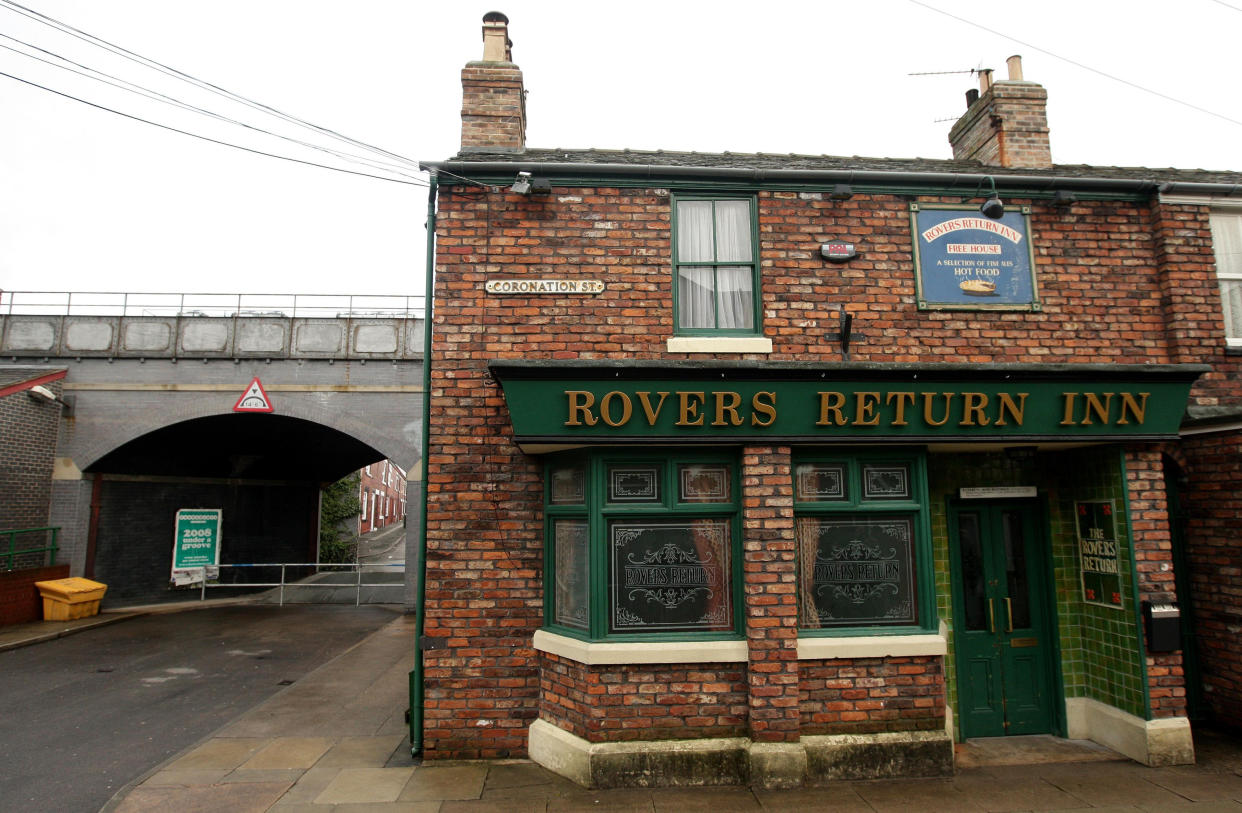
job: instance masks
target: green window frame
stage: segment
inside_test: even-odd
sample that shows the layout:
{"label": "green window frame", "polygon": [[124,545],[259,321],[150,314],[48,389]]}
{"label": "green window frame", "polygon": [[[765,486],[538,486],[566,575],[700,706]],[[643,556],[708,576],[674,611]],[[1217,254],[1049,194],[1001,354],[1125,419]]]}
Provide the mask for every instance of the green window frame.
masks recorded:
{"label": "green window frame", "polygon": [[741,569],[740,464],[736,454],[687,450],[600,450],[550,455],[545,462],[545,525],[544,628],[587,641],[719,640],[740,638],[743,620]]}
{"label": "green window frame", "polygon": [[926,455],[921,451],[809,450],[793,456],[795,534],[797,541],[799,634],[807,636],[840,636],[925,633],[937,629],[934,568],[927,494]]}
{"label": "green window frame", "polygon": [[672,223],[673,293],[675,334],[682,336],[753,336],[762,334],[757,201],[754,195],[733,194],[678,194],[673,199]]}

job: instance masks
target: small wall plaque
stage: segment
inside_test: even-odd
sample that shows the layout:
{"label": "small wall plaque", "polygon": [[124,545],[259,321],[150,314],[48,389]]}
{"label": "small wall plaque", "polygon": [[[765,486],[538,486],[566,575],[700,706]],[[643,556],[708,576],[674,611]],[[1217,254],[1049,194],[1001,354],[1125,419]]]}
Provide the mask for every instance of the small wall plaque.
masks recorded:
{"label": "small wall plaque", "polygon": [[991,487],[961,488],[959,493],[960,499],[1011,499],[1032,498],[1037,496],[1037,486],[1018,486],[1016,487]]}
{"label": "small wall plaque", "polygon": [[602,293],[605,289],[605,284],[598,280],[536,279],[505,279],[501,280],[490,280],[485,283],[485,289],[488,293],[514,295],[592,295]]}

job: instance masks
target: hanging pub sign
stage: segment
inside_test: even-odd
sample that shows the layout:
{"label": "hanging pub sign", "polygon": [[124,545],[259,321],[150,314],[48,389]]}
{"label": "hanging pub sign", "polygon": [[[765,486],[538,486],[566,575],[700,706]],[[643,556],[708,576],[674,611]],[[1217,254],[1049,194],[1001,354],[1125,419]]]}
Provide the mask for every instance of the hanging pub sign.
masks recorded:
{"label": "hanging pub sign", "polygon": [[1075,508],[1083,598],[1086,602],[1121,609],[1122,602],[1120,546],[1116,535],[1113,505],[1112,501],[1084,501],[1075,503]]}
{"label": "hanging pub sign", "polygon": [[918,305],[920,309],[1040,310],[1029,228],[1029,207],[1008,211],[996,219],[985,216],[978,208],[970,207],[911,204],[911,210]]}

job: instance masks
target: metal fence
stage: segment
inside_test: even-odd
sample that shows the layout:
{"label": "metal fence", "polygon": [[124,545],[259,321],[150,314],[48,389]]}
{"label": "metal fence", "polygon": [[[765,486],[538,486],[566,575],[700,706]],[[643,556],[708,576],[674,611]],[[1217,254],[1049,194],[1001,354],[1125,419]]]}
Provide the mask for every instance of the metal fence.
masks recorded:
{"label": "metal fence", "polygon": [[[220,578],[212,580],[204,579],[199,587],[200,600],[205,600],[209,588],[273,588],[277,590],[278,602],[282,607],[286,600],[286,590],[321,589],[354,590],[354,606],[361,604],[363,588],[405,588],[404,580],[376,582],[362,581],[365,573],[382,573],[386,570],[404,572],[405,564],[373,564],[259,563],[218,564]],[[400,603],[404,595],[400,593],[391,600],[378,603]],[[248,573],[250,581],[228,579],[226,575],[245,578]],[[269,572],[272,578],[264,578]]]}
{"label": "metal fence", "polygon": [[[60,527],[39,527],[33,528],[0,531],[0,570],[6,571],[35,568],[55,564],[58,547],[57,543]],[[41,533],[44,544],[38,547],[17,548],[18,535],[33,535]],[[32,544],[29,540],[22,544]]]}
{"label": "metal fence", "polygon": [[60,315],[137,317],[150,316],[214,317],[335,318],[422,318],[425,312],[425,296],[400,295],[261,294],[75,292],[18,291],[0,291],[0,315]]}

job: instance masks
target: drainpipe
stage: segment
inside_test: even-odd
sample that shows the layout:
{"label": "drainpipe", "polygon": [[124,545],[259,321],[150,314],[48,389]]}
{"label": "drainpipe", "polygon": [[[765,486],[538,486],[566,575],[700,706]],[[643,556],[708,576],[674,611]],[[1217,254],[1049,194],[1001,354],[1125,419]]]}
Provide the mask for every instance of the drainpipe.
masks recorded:
{"label": "drainpipe", "polygon": [[427,540],[427,527],[430,421],[432,341],[434,283],[435,231],[438,182],[437,173],[431,172],[429,185],[427,216],[424,322],[422,450],[421,461],[421,504],[416,582],[416,605],[415,664],[409,676],[409,706],[408,717],[410,732],[411,755],[418,755],[423,750],[423,726],[424,672],[422,644],[425,626],[425,597]]}

